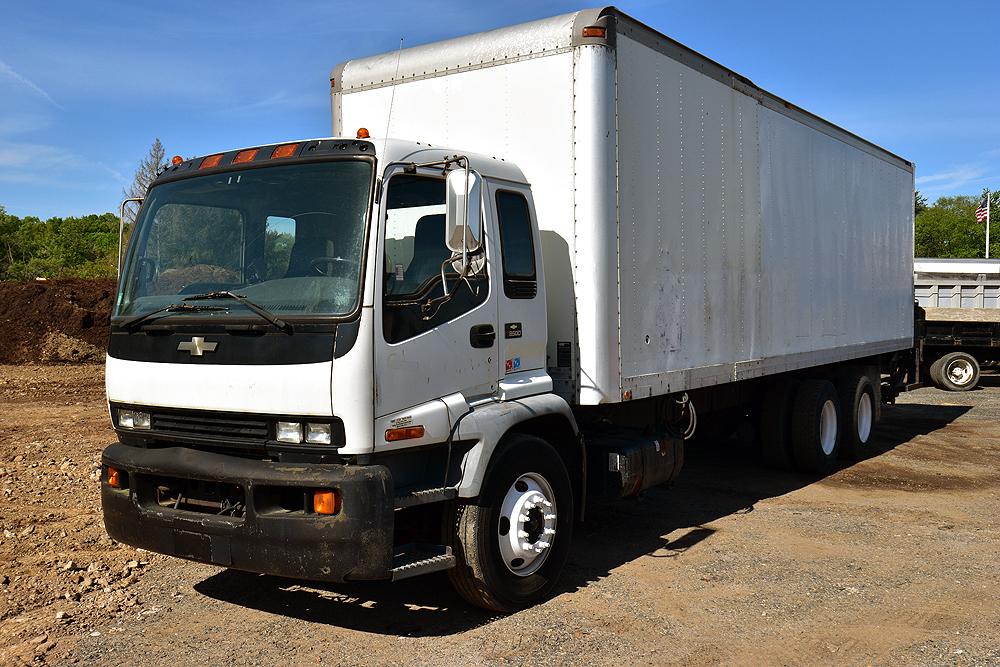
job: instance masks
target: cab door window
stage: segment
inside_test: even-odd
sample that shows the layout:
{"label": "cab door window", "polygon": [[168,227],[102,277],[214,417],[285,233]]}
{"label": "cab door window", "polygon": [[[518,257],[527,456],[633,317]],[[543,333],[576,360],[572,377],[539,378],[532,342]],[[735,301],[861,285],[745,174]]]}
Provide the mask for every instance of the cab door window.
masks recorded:
{"label": "cab door window", "polygon": [[496,193],[497,215],[500,229],[504,292],[507,297],[513,299],[533,299],[537,293],[537,279],[535,263],[535,256],[529,207],[524,195],[511,191],[501,190]]}
{"label": "cab door window", "polygon": [[[488,293],[488,282],[485,269],[463,280],[459,280],[458,268],[445,242],[445,180],[437,177],[403,174],[390,178],[386,193],[386,219],[384,243],[383,292],[383,333],[387,342],[394,343],[408,339],[467,312],[485,301]],[[447,300],[443,299],[442,273],[453,296]]]}

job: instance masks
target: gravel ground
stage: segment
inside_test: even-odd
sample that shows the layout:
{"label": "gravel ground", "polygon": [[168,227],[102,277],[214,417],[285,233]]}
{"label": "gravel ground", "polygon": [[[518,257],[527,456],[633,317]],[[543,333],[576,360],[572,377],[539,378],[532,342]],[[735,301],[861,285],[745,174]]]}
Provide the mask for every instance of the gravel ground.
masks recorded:
{"label": "gravel ground", "polygon": [[1000,665],[1000,425],[1000,379],[987,377],[983,389],[960,395],[925,389],[901,397],[900,404],[885,409],[877,456],[821,479],[765,470],[757,464],[751,447],[729,443],[689,449],[687,467],[676,485],[592,511],[579,533],[558,594],[544,605],[502,618],[468,607],[451,592],[444,577],[429,577],[392,584],[314,584],[235,572],[138,552],[107,540],[100,525],[97,483],[92,473],[102,445],[111,439],[98,366],[0,367],[0,604],[0,663],[167,664],[175,665],[340,664],[550,665],[555,664],[912,664]]}

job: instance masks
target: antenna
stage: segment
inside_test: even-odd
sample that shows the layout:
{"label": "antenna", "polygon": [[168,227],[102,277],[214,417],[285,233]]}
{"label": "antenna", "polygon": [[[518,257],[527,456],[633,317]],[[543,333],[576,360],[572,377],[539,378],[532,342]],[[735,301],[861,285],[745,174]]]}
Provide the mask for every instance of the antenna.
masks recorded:
{"label": "antenna", "polygon": [[389,109],[387,119],[386,130],[383,136],[384,141],[388,139],[395,93],[396,83],[396,79],[398,75],[401,52],[403,45],[403,37],[401,37],[399,48],[397,51],[397,59],[394,76],[393,77],[392,90]]}

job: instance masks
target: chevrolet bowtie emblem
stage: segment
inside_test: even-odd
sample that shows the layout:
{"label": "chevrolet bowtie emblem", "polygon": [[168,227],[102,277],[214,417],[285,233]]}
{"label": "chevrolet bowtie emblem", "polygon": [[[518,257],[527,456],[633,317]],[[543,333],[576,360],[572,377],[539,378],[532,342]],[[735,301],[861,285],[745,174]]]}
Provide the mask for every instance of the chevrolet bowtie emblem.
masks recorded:
{"label": "chevrolet bowtie emblem", "polygon": [[214,352],[218,343],[214,342],[206,342],[204,338],[195,336],[189,341],[183,341],[178,344],[177,351],[189,351],[192,356],[201,356],[206,352]]}

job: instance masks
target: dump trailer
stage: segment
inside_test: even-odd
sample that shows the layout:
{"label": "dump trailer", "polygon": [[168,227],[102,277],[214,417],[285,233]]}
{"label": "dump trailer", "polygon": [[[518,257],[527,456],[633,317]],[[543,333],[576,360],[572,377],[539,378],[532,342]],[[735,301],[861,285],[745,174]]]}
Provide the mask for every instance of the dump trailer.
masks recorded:
{"label": "dump trailer", "polygon": [[107,394],[119,441],[104,450],[102,496],[107,529],[114,539],[159,552],[238,569],[315,580],[395,580],[444,569],[461,595],[475,604],[504,613],[533,604],[551,592],[589,503],[627,497],[672,480],[681,470],[685,443],[731,416],[756,420],[764,462],[818,474],[868,452],[881,403],[905,386],[913,358],[913,164],[756,86],[752,82],[612,8],[588,10],[343,63],[331,72],[333,136],[241,148],[190,159],[177,158],[158,175],[142,203],[124,260],[107,359]]}
{"label": "dump trailer", "polygon": [[979,385],[981,366],[995,366],[1000,359],[1000,260],[919,258],[914,261],[914,283],[916,300],[920,310],[917,320],[916,336],[922,362],[922,375],[939,388],[950,391],[968,391]]}

